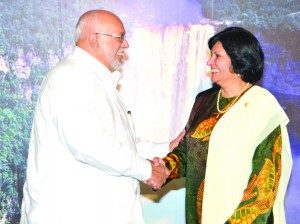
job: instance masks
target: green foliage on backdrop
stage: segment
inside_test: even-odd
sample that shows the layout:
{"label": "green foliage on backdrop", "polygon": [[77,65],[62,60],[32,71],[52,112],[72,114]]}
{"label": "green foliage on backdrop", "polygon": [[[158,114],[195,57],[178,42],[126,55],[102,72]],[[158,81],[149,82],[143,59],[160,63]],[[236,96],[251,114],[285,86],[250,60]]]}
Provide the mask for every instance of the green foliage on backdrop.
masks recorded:
{"label": "green foliage on backdrop", "polygon": [[202,3],[204,15],[208,18],[215,19],[229,23],[239,24],[244,26],[260,28],[261,29],[279,28],[286,30],[300,30],[300,7],[299,0],[288,0],[282,1],[266,0],[262,1],[260,0],[250,0],[246,1],[242,0],[215,0],[211,1],[203,0],[198,0]]}
{"label": "green foliage on backdrop", "polygon": [[14,0],[0,2],[1,13],[0,20],[0,90],[0,158],[0,219],[6,223],[18,223],[20,208],[22,197],[22,189],[25,178],[27,152],[31,126],[34,107],[38,88],[45,73],[51,67],[50,52],[53,60],[53,55],[60,55],[61,43],[61,35],[56,35],[61,27],[59,15],[57,9],[53,10],[53,2]]}
{"label": "green foliage on backdrop", "polygon": [[[0,157],[0,184],[1,188],[0,195],[0,217],[7,216],[19,213],[19,207],[21,196],[19,193],[22,187],[24,181],[27,153],[29,134],[32,116],[32,108],[33,104],[29,104],[22,96],[20,90],[18,81],[6,77],[1,81],[0,108],[0,134],[1,132],[0,145],[1,150]],[[12,216],[12,220],[14,220],[13,215]]]}

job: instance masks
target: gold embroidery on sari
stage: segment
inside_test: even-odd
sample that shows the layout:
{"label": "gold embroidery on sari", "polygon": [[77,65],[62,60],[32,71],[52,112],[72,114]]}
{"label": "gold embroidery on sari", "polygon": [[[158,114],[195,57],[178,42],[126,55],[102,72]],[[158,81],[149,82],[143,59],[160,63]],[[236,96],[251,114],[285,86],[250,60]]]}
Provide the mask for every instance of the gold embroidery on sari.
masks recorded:
{"label": "gold embroidery on sari", "polygon": [[172,154],[170,154],[166,157],[163,158],[163,159],[165,163],[169,163],[170,167],[169,171],[170,171],[169,179],[170,178],[177,178],[178,176],[180,161],[176,154],[170,153]]}
{"label": "gold embroidery on sari", "polygon": [[191,137],[200,139],[204,142],[209,140],[211,134],[214,127],[217,122],[217,118],[215,117],[210,117],[202,122],[198,125],[195,131],[191,136]]}
{"label": "gold embroidery on sari", "polygon": [[[281,172],[281,145],[282,137],[283,136],[279,135],[276,140],[273,148],[272,157],[272,162],[269,158],[265,159],[265,163],[258,175],[254,175],[244,193],[243,201],[248,200],[258,195],[258,197],[253,201],[240,208],[238,208],[230,218],[228,222],[233,224],[242,223],[251,223],[261,214],[268,212],[273,205],[276,198]],[[276,171],[274,163],[278,162],[278,171]],[[255,192],[255,187],[256,189],[257,192]]]}
{"label": "gold embroidery on sari", "polygon": [[197,215],[199,223],[200,224],[202,223],[202,206],[203,202],[204,186],[205,180],[203,180],[198,190],[197,197],[197,202],[196,200],[197,206]]}

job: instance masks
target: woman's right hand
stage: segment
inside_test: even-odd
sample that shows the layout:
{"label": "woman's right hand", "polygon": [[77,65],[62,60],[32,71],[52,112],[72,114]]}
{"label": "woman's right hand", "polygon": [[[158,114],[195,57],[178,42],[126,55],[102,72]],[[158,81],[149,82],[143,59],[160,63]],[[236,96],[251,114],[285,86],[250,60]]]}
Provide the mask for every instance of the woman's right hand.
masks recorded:
{"label": "woman's right hand", "polygon": [[169,148],[169,152],[172,152],[174,148],[176,148],[181,140],[185,135],[186,134],[186,130],[184,128],[183,130],[174,140],[170,142]]}

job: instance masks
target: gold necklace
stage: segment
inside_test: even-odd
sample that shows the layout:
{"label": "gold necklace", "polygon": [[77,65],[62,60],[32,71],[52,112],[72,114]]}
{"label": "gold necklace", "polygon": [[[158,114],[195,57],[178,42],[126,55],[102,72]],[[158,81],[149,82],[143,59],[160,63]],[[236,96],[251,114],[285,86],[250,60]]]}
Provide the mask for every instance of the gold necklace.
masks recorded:
{"label": "gold necklace", "polygon": [[242,94],[246,89],[249,84],[249,81],[243,88],[240,93],[236,96],[232,102],[230,102],[229,106],[226,106],[224,110],[220,110],[219,104],[220,102],[221,88],[219,91],[217,99],[217,109],[220,114],[224,114],[225,113],[235,104]]}

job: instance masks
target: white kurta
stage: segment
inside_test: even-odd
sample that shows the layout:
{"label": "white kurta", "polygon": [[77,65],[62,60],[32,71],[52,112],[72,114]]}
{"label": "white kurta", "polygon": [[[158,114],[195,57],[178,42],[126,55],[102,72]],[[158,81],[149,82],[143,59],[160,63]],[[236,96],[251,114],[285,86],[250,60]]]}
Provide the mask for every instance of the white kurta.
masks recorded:
{"label": "white kurta", "polygon": [[266,90],[258,86],[254,86],[243,95],[243,96],[217,123],[212,133],[210,140],[205,179],[205,184],[203,204],[203,216],[202,223],[207,224],[220,224],[229,218],[240,202],[248,183],[248,179],[252,170],[252,159],[256,148],[274,129],[280,125],[282,134],[282,154],[281,152],[282,165],[281,176],[278,190],[273,210],[275,224],[285,224],[284,203],[284,198],[292,167],[292,161],[290,145],[286,126],[289,120],[285,113],[274,97]]}
{"label": "white kurta", "polygon": [[144,224],[140,200],[139,182],[151,177],[151,166],[149,162],[139,156],[136,149],[134,131],[129,117],[116,88],[117,82],[121,75],[117,72],[111,73],[101,64],[80,48],[76,47],[74,53],[63,61],[48,73],[42,85],[33,123],[29,151],[27,171],[27,177],[24,187],[24,197],[22,207],[21,224],[119,224],[131,223]]}

